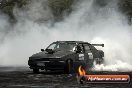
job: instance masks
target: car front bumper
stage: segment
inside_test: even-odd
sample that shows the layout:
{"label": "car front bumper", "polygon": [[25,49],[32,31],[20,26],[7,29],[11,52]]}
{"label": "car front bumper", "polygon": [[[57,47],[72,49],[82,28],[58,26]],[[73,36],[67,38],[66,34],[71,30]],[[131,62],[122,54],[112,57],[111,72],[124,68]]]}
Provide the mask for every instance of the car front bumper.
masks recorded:
{"label": "car front bumper", "polygon": [[65,61],[30,61],[29,59],[28,64],[30,67],[30,69],[41,69],[44,70],[42,69],[49,70],[63,70],[65,66]]}

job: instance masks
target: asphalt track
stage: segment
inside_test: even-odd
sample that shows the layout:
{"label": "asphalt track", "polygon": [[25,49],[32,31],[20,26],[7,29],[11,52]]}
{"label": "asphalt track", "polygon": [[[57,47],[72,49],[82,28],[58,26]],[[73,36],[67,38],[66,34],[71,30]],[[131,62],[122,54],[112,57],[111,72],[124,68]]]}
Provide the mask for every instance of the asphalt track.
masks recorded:
{"label": "asphalt track", "polygon": [[[56,72],[46,72],[42,71],[38,74],[33,74],[31,70],[26,67],[0,67],[0,88],[132,88],[132,84],[131,80],[129,83],[106,83],[91,83],[83,84],[79,84],[77,80],[76,74],[64,74],[64,73],[60,71]],[[132,72],[87,72],[90,74],[125,74],[130,75],[130,76],[132,80]]]}

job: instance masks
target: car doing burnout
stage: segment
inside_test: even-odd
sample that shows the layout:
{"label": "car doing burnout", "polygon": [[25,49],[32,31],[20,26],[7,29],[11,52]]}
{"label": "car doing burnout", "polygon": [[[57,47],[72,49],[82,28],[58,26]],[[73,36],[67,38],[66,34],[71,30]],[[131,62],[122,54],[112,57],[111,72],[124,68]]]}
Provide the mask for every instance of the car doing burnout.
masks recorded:
{"label": "car doing burnout", "polygon": [[87,42],[79,41],[56,41],[49,45],[45,50],[43,49],[42,48],[40,53],[34,54],[30,57],[29,56],[28,64],[30,67],[31,70],[32,68],[34,73],[38,73],[40,69],[42,70],[49,71],[47,70],[53,71],[58,70],[62,70],[67,73],[69,73],[77,71],[78,68],[81,64],[83,68],[87,68],[89,71],[92,68],[93,64],[99,64],[103,63],[104,52],[102,50],[98,50],[93,46],[100,46],[104,47],[104,44],[91,44]]}

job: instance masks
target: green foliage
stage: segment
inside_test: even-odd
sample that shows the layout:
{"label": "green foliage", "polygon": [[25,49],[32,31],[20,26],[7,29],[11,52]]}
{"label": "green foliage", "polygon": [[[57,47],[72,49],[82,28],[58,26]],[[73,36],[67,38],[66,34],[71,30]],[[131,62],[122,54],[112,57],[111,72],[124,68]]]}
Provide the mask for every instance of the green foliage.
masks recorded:
{"label": "green foliage", "polygon": [[17,6],[21,8],[22,7],[25,5],[29,4],[31,1],[32,0],[17,0]]}
{"label": "green foliage", "polygon": [[6,14],[10,16],[9,17],[12,19],[15,19],[13,14],[13,10],[14,6],[16,6],[20,8],[25,5],[29,3],[28,2],[31,0],[5,0],[7,1],[3,0],[0,2],[1,3],[0,6],[0,11],[1,11]]}
{"label": "green foliage", "polygon": [[65,12],[69,13],[71,10],[71,6],[73,2],[73,0],[48,0],[49,4],[49,6],[51,9],[54,16],[58,19],[59,16],[59,18],[62,17],[63,13]]}
{"label": "green foliage", "polygon": [[[67,11],[68,14],[71,10],[71,7],[73,0],[48,0],[48,4],[51,9],[53,14],[55,18],[59,18],[57,17],[61,18],[65,10],[66,11]],[[11,17],[13,17],[13,10],[14,6],[18,6],[16,7],[20,8],[26,5],[30,4],[31,0],[6,0],[8,1],[2,0],[0,6],[0,10],[5,13],[9,15]]]}
{"label": "green foliage", "polygon": [[[48,0],[49,7],[50,7],[53,14],[55,18],[62,17],[64,13],[68,13],[67,14],[71,12],[72,10],[71,6],[74,0]],[[14,6],[18,6],[16,7],[20,8],[26,5],[27,5],[32,1],[30,0],[1,0],[0,3],[1,3],[0,6],[0,10],[5,13],[8,14],[12,19],[13,17],[13,10]],[[130,18],[132,18],[132,0],[119,0],[119,5],[118,3],[120,11],[124,14],[125,14]],[[96,0],[98,2],[103,6],[105,5],[106,0]],[[110,0],[107,0],[108,1]]]}
{"label": "green foliage", "polygon": [[[124,14],[125,13],[127,15],[132,17],[132,0],[121,0],[120,4],[120,8]],[[121,2],[122,2],[122,3],[121,4]]]}

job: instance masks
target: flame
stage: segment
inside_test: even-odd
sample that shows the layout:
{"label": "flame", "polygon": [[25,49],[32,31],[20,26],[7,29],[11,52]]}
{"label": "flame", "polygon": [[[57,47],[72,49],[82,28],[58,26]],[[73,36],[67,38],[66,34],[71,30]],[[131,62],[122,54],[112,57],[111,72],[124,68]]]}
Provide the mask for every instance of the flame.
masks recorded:
{"label": "flame", "polygon": [[84,69],[83,70],[82,66],[79,66],[79,67],[78,71],[80,76],[84,76],[86,73]]}

